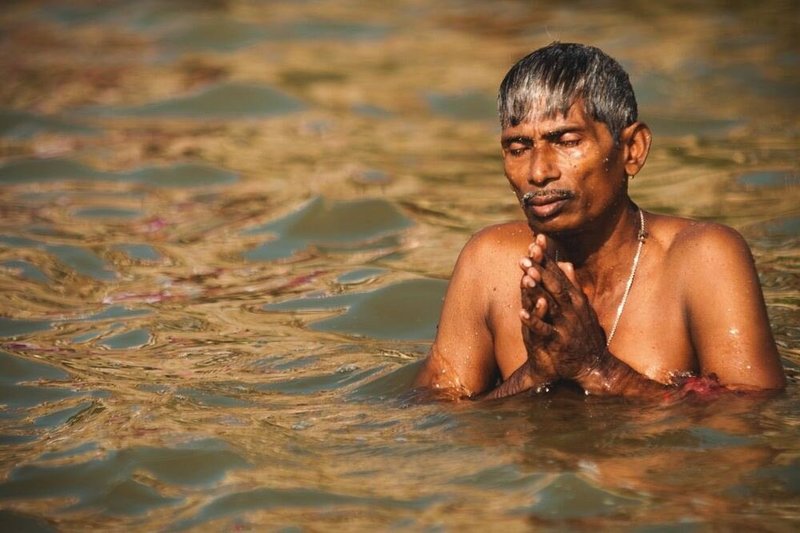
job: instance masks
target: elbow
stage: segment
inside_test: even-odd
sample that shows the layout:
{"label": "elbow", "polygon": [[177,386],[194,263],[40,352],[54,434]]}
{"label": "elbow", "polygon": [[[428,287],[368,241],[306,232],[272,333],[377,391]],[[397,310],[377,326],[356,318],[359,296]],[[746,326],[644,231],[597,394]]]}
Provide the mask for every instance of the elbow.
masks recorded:
{"label": "elbow", "polygon": [[470,390],[462,384],[458,378],[452,376],[447,372],[442,372],[441,369],[431,362],[430,355],[422,364],[411,385],[414,397],[421,400],[448,400],[453,401],[463,399],[470,399],[476,396],[475,392]]}

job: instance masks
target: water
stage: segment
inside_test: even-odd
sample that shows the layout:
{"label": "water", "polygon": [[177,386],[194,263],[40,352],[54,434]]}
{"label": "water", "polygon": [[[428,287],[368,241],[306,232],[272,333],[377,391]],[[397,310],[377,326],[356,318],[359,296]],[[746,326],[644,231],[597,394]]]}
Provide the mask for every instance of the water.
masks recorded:
{"label": "water", "polygon": [[[0,529],[12,531],[311,529],[437,530],[442,529],[696,531],[739,529],[793,531],[800,521],[800,314],[800,170],[798,9],[795,2],[766,1],[751,6],[714,2],[702,7],[645,2],[392,2],[229,2],[16,2],[0,13],[0,211],[0,472]],[[657,136],[650,161],[633,183],[632,195],[644,208],[724,222],[740,230],[753,248],[789,384],[785,394],[772,398],[729,397],[658,407],[628,400],[585,398],[568,390],[537,399],[515,398],[493,403],[416,403],[404,393],[433,336],[447,278],[463,242],[481,226],[520,216],[502,175],[493,105],[495,87],[513,60],[554,39],[592,42],[619,58],[631,73],[645,119]]]}

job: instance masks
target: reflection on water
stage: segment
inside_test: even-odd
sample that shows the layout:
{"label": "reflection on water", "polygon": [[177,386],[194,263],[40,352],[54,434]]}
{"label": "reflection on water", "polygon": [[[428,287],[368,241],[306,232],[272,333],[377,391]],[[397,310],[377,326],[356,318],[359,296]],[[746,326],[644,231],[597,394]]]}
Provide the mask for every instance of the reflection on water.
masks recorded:
{"label": "reflection on water", "polygon": [[316,198],[289,215],[280,219],[249,230],[249,234],[270,233],[276,235],[276,239],[267,242],[244,254],[247,260],[272,260],[288,257],[309,246],[314,246],[327,251],[396,247],[398,242],[396,235],[413,223],[390,203],[381,199],[371,198],[335,203],[326,202],[321,198]]}
{"label": "reflection on water", "polygon": [[27,139],[43,134],[51,133],[60,134],[70,134],[74,135],[96,133],[94,129],[64,120],[40,116],[34,113],[6,109],[0,111],[0,133],[4,138]]}
{"label": "reflection on water", "polygon": [[[528,2],[418,1],[373,5],[356,2],[49,2],[8,5],[1,15],[0,63],[8,76],[0,88],[0,384],[0,523],[9,530],[338,528],[369,529],[718,529],[792,530],[797,522],[800,485],[797,432],[800,397],[798,98],[797,7],[791,1],[670,7],[640,1],[531,6]],[[520,216],[502,175],[493,105],[497,84],[514,59],[554,39],[592,42],[622,60],[638,89],[642,115],[657,135],[650,162],[631,187],[635,200],[648,209],[721,221],[740,229],[754,249],[774,331],[790,380],[788,392],[776,398],[722,398],[646,408],[630,400],[586,398],[567,388],[541,398],[515,398],[493,403],[418,403],[407,390],[433,335],[448,276],[461,245],[481,226]]]}
{"label": "reflection on water", "polygon": [[435,326],[439,316],[446,286],[445,281],[428,279],[406,280],[365,293],[353,293],[331,296],[309,297],[266,305],[266,310],[296,310],[307,309],[324,310],[347,309],[344,314],[312,324],[311,328],[326,331],[336,331],[348,334],[383,339],[432,339],[435,334]]}
{"label": "reflection on water", "polygon": [[302,109],[303,105],[295,99],[268,87],[238,84],[226,84],[205,89],[198,93],[140,106],[128,107],[94,108],[86,112],[104,116],[173,117],[189,117],[201,119],[218,118],[252,118],[292,112]]}
{"label": "reflection on water", "polygon": [[53,158],[51,159],[21,159],[12,161],[0,167],[0,184],[6,185],[27,184],[39,182],[88,181],[117,180],[142,184],[154,187],[204,187],[236,181],[236,174],[204,164],[183,162],[170,165],[150,166],[143,166],[133,171],[116,173],[99,171],[75,161],[67,159]]}

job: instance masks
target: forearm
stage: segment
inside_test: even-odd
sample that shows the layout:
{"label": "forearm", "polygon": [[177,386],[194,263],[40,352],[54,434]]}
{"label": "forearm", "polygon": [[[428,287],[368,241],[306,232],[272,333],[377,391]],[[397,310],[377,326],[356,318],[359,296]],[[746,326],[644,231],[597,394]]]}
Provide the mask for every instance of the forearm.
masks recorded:
{"label": "forearm", "polygon": [[588,394],[611,396],[646,396],[662,394],[676,388],[671,384],[664,384],[651,379],[635,370],[605,349],[595,359],[588,367],[579,372],[574,379]]}
{"label": "forearm", "polygon": [[515,395],[529,391],[536,393],[547,392],[549,384],[553,381],[553,377],[548,377],[541,373],[536,371],[529,359],[497,387],[481,398],[485,400],[492,400]]}

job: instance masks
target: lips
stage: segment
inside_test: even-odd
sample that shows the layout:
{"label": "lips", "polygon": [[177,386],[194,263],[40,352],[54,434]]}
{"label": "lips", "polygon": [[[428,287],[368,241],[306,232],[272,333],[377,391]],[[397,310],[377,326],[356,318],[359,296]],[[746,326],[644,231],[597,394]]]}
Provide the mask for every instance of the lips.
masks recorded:
{"label": "lips", "polygon": [[529,192],[524,195],[521,202],[524,209],[538,218],[546,218],[551,217],[559,213],[567,203],[574,195],[571,191],[565,190],[554,190],[550,191],[545,191]]}

